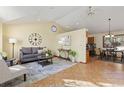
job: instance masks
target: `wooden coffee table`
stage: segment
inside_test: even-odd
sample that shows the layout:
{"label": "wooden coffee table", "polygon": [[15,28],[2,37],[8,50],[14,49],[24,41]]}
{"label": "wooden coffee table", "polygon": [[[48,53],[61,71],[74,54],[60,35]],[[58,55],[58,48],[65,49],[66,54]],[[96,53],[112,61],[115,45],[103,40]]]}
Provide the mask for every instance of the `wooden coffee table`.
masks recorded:
{"label": "wooden coffee table", "polygon": [[52,56],[38,56],[38,63],[42,65],[43,66],[45,66],[47,64],[53,64],[52,58],[54,57]]}

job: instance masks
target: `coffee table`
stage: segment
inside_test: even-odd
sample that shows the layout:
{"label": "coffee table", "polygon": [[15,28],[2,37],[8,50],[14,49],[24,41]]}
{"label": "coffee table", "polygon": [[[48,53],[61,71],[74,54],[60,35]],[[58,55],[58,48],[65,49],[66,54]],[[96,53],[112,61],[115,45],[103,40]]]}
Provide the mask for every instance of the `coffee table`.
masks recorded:
{"label": "coffee table", "polygon": [[43,66],[45,66],[47,64],[53,64],[52,58],[54,57],[52,56],[44,56],[40,55],[42,56],[38,56],[38,63],[42,65]]}

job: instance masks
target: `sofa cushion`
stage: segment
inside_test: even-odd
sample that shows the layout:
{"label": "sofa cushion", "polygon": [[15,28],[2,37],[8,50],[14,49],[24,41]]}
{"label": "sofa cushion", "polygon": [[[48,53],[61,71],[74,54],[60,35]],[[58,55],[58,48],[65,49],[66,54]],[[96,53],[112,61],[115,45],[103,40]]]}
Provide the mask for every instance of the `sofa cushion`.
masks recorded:
{"label": "sofa cushion", "polygon": [[32,52],[31,47],[26,47],[28,48],[24,47],[22,49],[23,54],[31,54]]}
{"label": "sofa cushion", "polygon": [[32,52],[33,54],[37,54],[39,49],[38,47],[32,47]]}
{"label": "sofa cushion", "polygon": [[43,50],[44,47],[39,47],[38,46],[39,50]]}
{"label": "sofa cushion", "polygon": [[37,54],[38,52],[38,50],[43,50],[43,47],[32,47],[32,52],[33,54]]}
{"label": "sofa cushion", "polygon": [[23,58],[30,58],[35,57],[35,54],[26,54],[28,55],[23,55]]}
{"label": "sofa cushion", "polygon": [[45,53],[41,53],[43,54],[34,54],[34,56],[37,56],[35,57],[45,55]]}
{"label": "sofa cushion", "polygon": [[45,55],[45,53],[43,54],[31,54],[23,55],[23,58],[31,58],[39,56]]}

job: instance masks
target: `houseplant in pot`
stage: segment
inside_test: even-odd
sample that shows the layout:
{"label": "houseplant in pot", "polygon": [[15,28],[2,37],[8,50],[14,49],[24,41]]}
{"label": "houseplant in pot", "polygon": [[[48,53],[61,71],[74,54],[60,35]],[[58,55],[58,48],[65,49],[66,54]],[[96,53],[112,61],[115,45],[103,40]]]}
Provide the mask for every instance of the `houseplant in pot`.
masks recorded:
{"label": "houseplant in pot", "polygon": [[71,58],[71,61],[74,62],[76,61],[76,53],[77,55],[76,51],[71,50],[70,49],[69,54]]}
{"label": "houseplant in pot", "polygon": [[46,52],[46,56],[52,56],[52,51],[48,49]]}

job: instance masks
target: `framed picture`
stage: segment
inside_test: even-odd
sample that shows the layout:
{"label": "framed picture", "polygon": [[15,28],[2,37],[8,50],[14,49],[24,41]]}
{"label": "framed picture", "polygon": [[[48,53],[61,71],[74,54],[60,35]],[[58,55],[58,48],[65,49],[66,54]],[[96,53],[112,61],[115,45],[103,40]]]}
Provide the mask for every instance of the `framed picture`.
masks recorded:
{"label": "framed picture", "polygon": [[59,38],[59,43],[62,45],[66,46],[70,46],[71,44],[71,37],[72,36],[66,35]]}
{"label": "framed picture", "polygon": [[112,38],[111,39],[109,38],[105,38],[107,37],[103,36],[103,48],[113,48],[119,46],[124,46],[124,34],[119,34],[121,35],[116,35]]}

